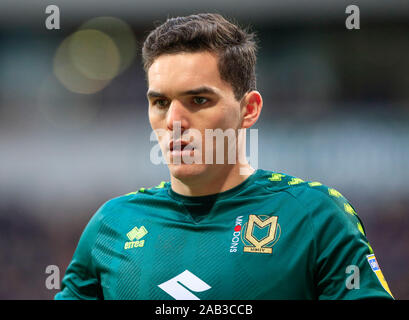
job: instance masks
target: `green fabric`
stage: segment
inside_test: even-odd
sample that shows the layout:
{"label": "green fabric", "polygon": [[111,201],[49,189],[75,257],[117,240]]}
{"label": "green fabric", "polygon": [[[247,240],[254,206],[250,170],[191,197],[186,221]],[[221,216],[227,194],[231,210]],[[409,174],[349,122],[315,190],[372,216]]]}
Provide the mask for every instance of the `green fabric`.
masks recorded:
{"label": "green fabric", "polygon": [[[176,285],[184,292],[188,291],[198,299],[349,299],[380,298],[393,299],[384,288],[368,261],[367,256],[373,253],[365,236],[362,222],[351,205],[340,193],[319,183],[308,183],[292,176],[259,169],[243,183],[223,193],[201,197],[187,197],[175,193],[168,182],[115,198],[105,203],[94,215],[84,230],[62,283],[62,289],[54,299],[175,299],[172,295],[158,286],[187,270],[210,287],[204,290],[196,288],[192,281]],[[346,287],[349,265],[357,266],[359,270],[359,289]],[[269,242],[260,246],[264,252],[244,252],[252,249],[264,239]],[[247,237],[247,229],[256,241],[252,243]],[[250,228],[250,216],[256,217],[255,224]],[[261,223],[271,221],[263,227]]]}

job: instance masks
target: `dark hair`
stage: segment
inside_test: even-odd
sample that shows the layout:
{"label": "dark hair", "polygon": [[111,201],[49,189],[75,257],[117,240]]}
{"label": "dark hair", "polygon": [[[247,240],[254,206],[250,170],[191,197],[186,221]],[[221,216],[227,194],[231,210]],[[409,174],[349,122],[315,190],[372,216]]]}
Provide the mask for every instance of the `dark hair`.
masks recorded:
{"label": "dark hair", "polygon": [[232,87],[236,99],[239,101],[246,92],[256,89],[256,78],[255,74],[256,56],[257,47],[254,33],[250,33],[222,17],[221,14],[203,13],[183,17],[171,18],[156,28],[147,36],[142,49],[142,55],[144,67],[146,74],[156,58],[163,54],[167,54],[181,52],[195,52],[207,50],[216,53],[219,59],[218,63],[218,67],[221,79],[229,83]]}

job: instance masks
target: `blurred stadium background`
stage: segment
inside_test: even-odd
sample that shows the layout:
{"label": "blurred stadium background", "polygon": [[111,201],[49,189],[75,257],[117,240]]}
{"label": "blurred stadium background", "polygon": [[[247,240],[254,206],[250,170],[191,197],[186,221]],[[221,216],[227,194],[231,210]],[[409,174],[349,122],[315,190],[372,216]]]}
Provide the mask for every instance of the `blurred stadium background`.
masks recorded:
{"label": "blurred stadium background", "polygon": [[[243,26],[250,25],[259,37],[258,88],[264,97],[264,110],[256,126],[259,130],[258,167],[287,173],[308,180],[319,181],[335,188],[351,201],[364,223],[368,238],[391,289],[397,299],[409,299],[409,3],[405,1],[328,1],[320,0],[206,1],[194,2],[186,0],[114,1],[23,1],[3,0],[0,7],[0,299],[52,299],[56,292],[45,287],[46,265],[58,265],[63,276],[85,224],[101,204],[111,198],[145,187],[151,187],[168,178],[167,167],[152,165],[148,154],[155,143],[149,140],[151,131],[147,119],[146,86],[142,68],[140,51],[144,38],[154,25],[168,17],[201,12],[218,12],[235,19]],[[48,4],[58,5],[61,15],[61,29],[47,31],[45,9]],[[345,9],[348,4],[359,5],[361,15],[360,30],[347,30]]]}

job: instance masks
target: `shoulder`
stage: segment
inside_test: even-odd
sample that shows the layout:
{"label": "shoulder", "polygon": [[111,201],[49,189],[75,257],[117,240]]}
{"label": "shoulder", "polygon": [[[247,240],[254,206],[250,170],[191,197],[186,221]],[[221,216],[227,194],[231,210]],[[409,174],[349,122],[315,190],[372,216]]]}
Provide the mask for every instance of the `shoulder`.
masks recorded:
{"label": "shoulder", "polygon": [[357,214],[354,208],[347,198],[343,196],[341,192],[333,187],[324,184],[318,181],[305,181],[298,177],[283,173],[264,170],[262,170],[260,182],[266,189],[277,192],[285,192],[291,196],[294,201],[298,202],[299,205],[308,212],[321,211],[337,212],[348,215],[352,217],[357,215]]}
{"label": "shoulder", "polygon": [[163,181],[155,187],[142,187],[136,190],[110,199],[101,205],[97,212],[95,214],[96,219],[101,220],[109,216],[116,215],[118,212],[128,208],[133,208],[138,205],[139,202],[147,199],[148,198],[152,199],[157,198],[163,197],[164,194],[169,186],[169,182]]}
{"label": "shoulder", "polygon": [[[317,181],[305,181],[299,178],[282,173],[270,172],[270,180],[269,189],[287,193],[296,204],[298,209],[297,213],[301,216],[306,217],[310,224],[315,237],[319,237],[324,243],[331,243],[335,238],[342,239],[347,239],[352,243],[357,243],[357,239],[367,247],[370,253],[374,253],[366,238],[366,232],[362,221],[355,209],[346,197],[343,196],[341,192],[333,187],[329,186]],[[268,185],[264,181],[263,185]]]}

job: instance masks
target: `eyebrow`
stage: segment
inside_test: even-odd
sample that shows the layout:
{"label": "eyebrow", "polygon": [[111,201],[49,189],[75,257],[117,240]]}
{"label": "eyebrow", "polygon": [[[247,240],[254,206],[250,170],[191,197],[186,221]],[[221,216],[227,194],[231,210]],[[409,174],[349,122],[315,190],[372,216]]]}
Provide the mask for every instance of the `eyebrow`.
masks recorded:
{"label": "eyebrow", "polygon": [[[190,95],[209,94],[213,94],[217,95],[216,91],[215,90],[211,88],[206,86],[203,86],[201,87],[185,91],[180,93],[180,95]],[[150,98],[152,98],[165,97],[165,93],[164,95],[163,93],[151,90],[150,89],[147,93],[147,97]]]}

